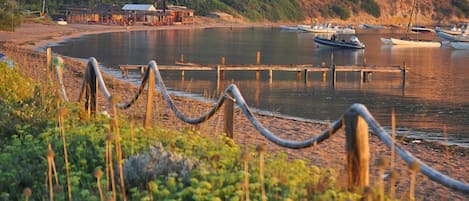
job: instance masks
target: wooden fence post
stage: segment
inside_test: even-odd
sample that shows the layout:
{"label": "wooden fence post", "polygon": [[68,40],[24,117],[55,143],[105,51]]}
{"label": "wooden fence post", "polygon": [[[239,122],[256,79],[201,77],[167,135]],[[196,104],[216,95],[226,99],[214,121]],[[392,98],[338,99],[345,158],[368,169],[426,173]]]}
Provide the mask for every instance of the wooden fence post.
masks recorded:
{"label": "wooden fence post", "polygon": [[336,74],[337,76],[336,72],[336,68],[335,64],[332,64],[330,71],[331,71],[331,80],[333,88],[335,88],[336,82]]}
{"label": "wooden fence post", "polygon": [[[224,113],[224,131],[227,135],[229,138],[233,139],[234,135],[233,136],[234,126],[234,104],[233,100],[230,99],[232,98],[226,98],[224,104],[225,104]],[[233,94],[231,92],[227,92],[227,96],[232,97],[233,97]]]}
{"label": "wooden fence post", "polygon": [[49,47],[47,47],[46,52],[46,77],[47,81],[49,81],[51,76],[50,77],[52,66],[51,68],[52,64],[52,55],[51,48]]}
{"label": "wooden fence post", "polygon": [[256,56],[256,64],[259,65],[260,65],[261,57],[261,52],[259,51],[257,51]]}
{"label": "wooden fence post", "polygon": [[91,113],[91,115],[92,115],[96,114],[98,106],[97,99],[98,84],[96,74],[91,66],[88,66],[87,68],[89,76],[87,81],[86,82],[88,86],[86,90],[86,92],[85,109]]}
{"label": "wooden fence post", "polygon": [[369,157],[370,159],[368,136],[368,126],[364,119],[355,112],[349,111],[344,114],[344,120],[346,135],[347,168],[348,182],[348,188],[356,190],[363,188],[369,184]]}
{"label": "wooden fence post", "polygon": [[155,86],[155,80],[154,73],[152,68],[148,68],[148,74],[149,72],[148,81],[148,88],[147,97],[146,112],[144,122],[144,128],[148,128],[151,126],[153,103],[154,92]]}

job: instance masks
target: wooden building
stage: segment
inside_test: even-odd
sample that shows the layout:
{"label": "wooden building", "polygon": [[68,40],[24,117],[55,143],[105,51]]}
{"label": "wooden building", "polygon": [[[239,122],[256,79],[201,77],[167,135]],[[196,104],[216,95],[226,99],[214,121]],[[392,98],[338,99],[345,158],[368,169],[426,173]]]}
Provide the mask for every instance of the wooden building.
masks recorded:
{"label": "wooden building", "polygon": [[188,24],[192,24],[194,21],[194,10],[188,8],[184,6],[168,6],[168,9],[171,14],[174,18],[174,21],[177,23]]}
{"label": "wooden building", "polygon": [[156,9],[152,4],[125,4],[122,8],[116,5],[103,4],[99,4],[92,8],[80,7],[68,7],[66,10],[66,19],[68,23],[88,23],[111,24],[132,25],[136,23],[138,24],[151,25],[171,25],[175,23],[184,24],[189,24],[193,23],[194,15],[194,11],[183,6],[168,6],[168,9],[160,10],[162,9]]}

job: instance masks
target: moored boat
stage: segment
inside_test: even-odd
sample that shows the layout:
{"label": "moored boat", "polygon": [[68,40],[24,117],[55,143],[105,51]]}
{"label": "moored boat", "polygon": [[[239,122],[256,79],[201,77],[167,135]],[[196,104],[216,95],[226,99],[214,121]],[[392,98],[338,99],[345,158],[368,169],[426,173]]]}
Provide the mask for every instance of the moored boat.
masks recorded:
{"label": "moored boat", "polygon": [[283,30],[293,31],[297,31],[299,27],[300,26],[292,26],[284,25],[280,25],[280,28]]}
{"label": "moored boat", "polygon": [[393,45],[402,45],[416,47],[441,47],[441,43],[436,41],[425,41],[421,40],[403,39],[391,38],[390,39]]}
{"label": "moored boat", "polygon": [[468,36],[464,34],[455,35],[446,33],[447,32],[445,32],[440,31],[436,33],[437,36],[444,40],[450,41],[453,42],[469,42],[469,36]]}
{"label": "moored boat", "polygon": [[416,27],[412,27],[411,30],[412,32],[427,33],[433,33],[436,31],[434,30],[433,29],[419,26]]}
{"label": "moored boat", "polygon": [[469,42],[452,42],[450,43],[451,47],[452,47],[456,49],[458,49],[469,50]]}
{"label": "moored boat", "polygon": [[319,47],[338,48],[358,49],[362,49],[365,48],[365,43],[364,45],[361,41],[360,42],[356,36],[351,36],[350,41],[340,40],[336,40],[334,36],[333,37],[332,39],[327,39],[316,36],[315,38],[314,36],[314,41]]}
{"label": "moored boat", "polygon": [[332,25],[329,24],[325,24],[323,25],[302,26],[299,26],[298,29],[303,31],[315,33],[336,33],[337,30],[330,26]]}
{"label": "moored boat", "polygon": [[362,24],[359,26],[365,29],[384,29],[385,27],[386,26],[380,25],[374,25],[366,24]]}
{"label": "moored boat", "polygon": [[386,45],[393,45],[393,44],[390,38],[380,38],[381,42]]}

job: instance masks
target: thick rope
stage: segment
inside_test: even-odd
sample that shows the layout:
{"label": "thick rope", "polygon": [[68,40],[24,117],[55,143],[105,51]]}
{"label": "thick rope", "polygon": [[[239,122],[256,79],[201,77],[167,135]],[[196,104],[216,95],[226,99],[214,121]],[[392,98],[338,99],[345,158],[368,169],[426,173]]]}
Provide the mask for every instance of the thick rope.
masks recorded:
{"label": "thick rope", "polygon": [[[275,144],[288,148],[299,149],[313,146],[327,139],[338,131],[343,126],[342,118],[333,122],[330,129],[323,132],[318,136],[301,141],[293,141],[283,139],[275,135],[261,124],[255,117],[247,104],[238,88],[232,84],[227,87],[222,95],[210,110],[199,117],[192,118],[184,115],[177,107],[169,95],[155,61],[150,61],[139,89],[139,91],[135,97],[130,103],[124,104],[120,104],[120,108],[128,108],[138,97],[142,93],[151,69],[155,74],[156,84],[161,92],[164,99],[170,108],[180,120],[190,124],[196,124],[204,122],[214,115],[220,108],[226,99],[230,99],[234,98],[235,103],[243,112],[252,124],[262,135]],[[451,178],[430,167],[397,145],[394,145],[396,151],[409,165],[415,162],[420,165],[420,171],[431,179],[439,183],[452,189],[460,191],[465,193],[469,193],[469,184]],[[379,139],[385,143],[388,147],[392,147],[392,141],[389,135],[380,125],[370,113],[364,105],[360,104],[354,104],[347,110],[356,112],[363,117],[371,129],[373,134],[377,135]],[[87,69],[91,69],[95,72],[101,91],[103,91],[106,98],[110,100],[111,96],[102,78],[96,59],[90,58]],[[229,96],[230,92],[234,97]],[[88,75],[88,70],[85,76]]]}

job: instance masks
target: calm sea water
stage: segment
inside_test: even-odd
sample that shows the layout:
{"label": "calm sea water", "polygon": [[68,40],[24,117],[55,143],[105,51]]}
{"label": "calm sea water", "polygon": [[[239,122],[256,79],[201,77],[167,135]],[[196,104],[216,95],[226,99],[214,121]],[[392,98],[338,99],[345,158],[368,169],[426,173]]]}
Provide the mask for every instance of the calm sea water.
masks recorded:
{"label": "calm sea water", "polygon": [[[402,89],[401,75],[373,73],[370,81],[360,85],[358,73],[339,73],[335,89],[327,82],[323,82],[320,74],[311,74],[307,83],[297,82],[295,73],[286,73],[274,72],[274,81],[270,83],[266,72],[261,73],[261,81],[256,81],[254,73],[244,72],[226,72],[224,86],[232,82],[238,85],[249,105],[256,108],[278,114],[316,120],[336,120],[353,103],[364,103],[383,126],[388,127],[391,121],[391,110],[395,109],[399,133],[413,137],[444,141],[443,131],[446,127],[449,143],[469,146],[469,82],[465,79],[469,79],[469,51],[455,50],[447,47],[437,48],[417,48],[381,45],[380,37],[399,36],[391,33],[365,32],[356,35],[366,44],[365,50],[334,50],[334,62],[338,65],[366,64],[380,66],[401,65],[406,64],[409,68],[405,90]],[[109,72],[119,74],[116,67],[120,64],[146,64],[152,59],[161,64],[174,64],[184,53],[184,61],[208,64],[220,63],[220,59],[223,55],[227,64],[251,64],[256,62],[256,52],[260,51],[262,64],[299,64],[330,65],[332,50],[314,47],[313,34],[306,33],[284,32],[276,28],[252,28],[240,29],[218,28],[213,29],[146,31],[89,35],[74,39],[70,39],[53,47],[53,51],[63,55],[80,58],[96,57],[102,65],[109,68]],[[196,73],[186,72],[185,80],[180,80],[180,74],[164,72],[163,75],[168,87],[174,90],[213,97],[218,94],[215,79],[215,73]],[[419,35],[418,37],[433,39],[433,35]]]}

